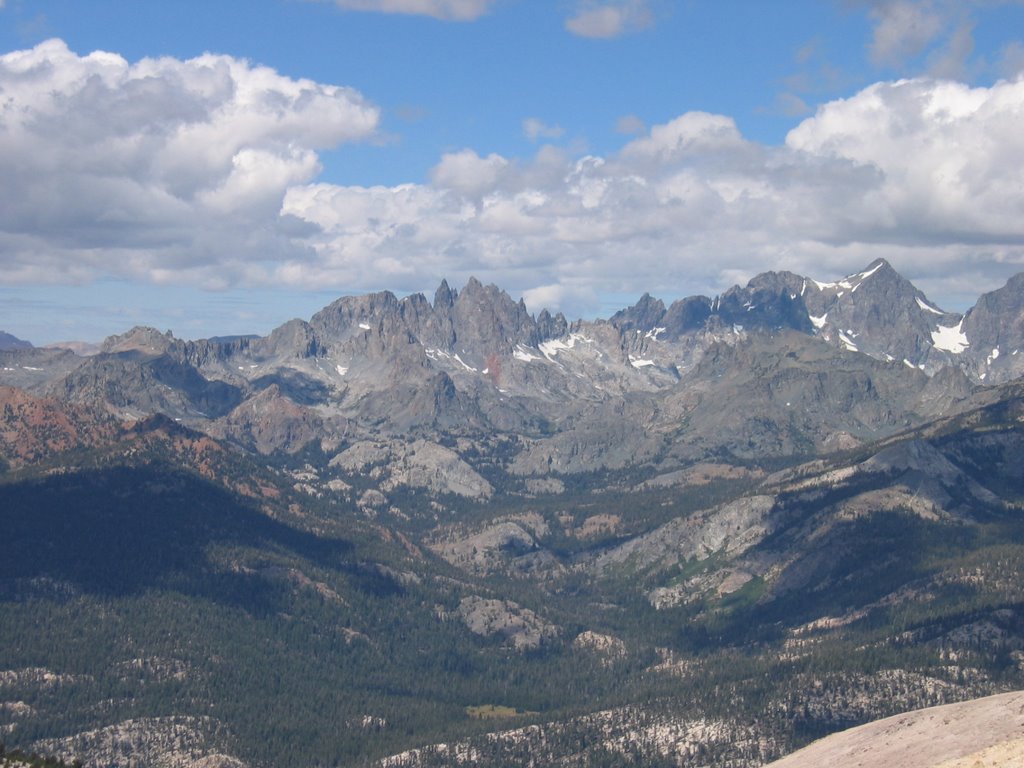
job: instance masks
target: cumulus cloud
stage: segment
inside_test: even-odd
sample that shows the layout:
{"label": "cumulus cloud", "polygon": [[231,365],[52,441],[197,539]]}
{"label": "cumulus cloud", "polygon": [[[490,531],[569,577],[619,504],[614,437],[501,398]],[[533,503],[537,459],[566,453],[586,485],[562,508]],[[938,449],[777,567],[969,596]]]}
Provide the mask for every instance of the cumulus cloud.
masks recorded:
{"label": "cumulus cloud", "polygon": [[544,305],[575,315],[596,312],[601,294],[650,291],[666,296],[725,290],[736,278],[773,268],[826,277],[858,269],[880,255],[889,258],[926,288],[952,289],[945,277],[970,262],[978,275],[994,263],[1003,274],[1024,262],[1024,196],[1022,192],[1024,79],[975,88],[930,77],[880,83],[819,108],[775,147],[752,142],[728,116],[692,111],[645,130],[605,156],[582,156],[545,144],[530,158],[514,158],[467,148],[442,155],[427,182],[371,187],[317,183],[320,149],[375,136],[379,111],[352,90],[289,78],[229,57],[208,55],[187,61],[156,59],[130,64],[114,54],[75,55],[57,40],[33,48],[0,57],[0,169],[0,273],[6,281],[88,280],[104,274],[153,282],[185,281],[210,287],[255,285],[309,288],[431,290],[443,276],[456,285],[473,275],[527,296],[532,311]]}
{"label": "cumulus cloud", "polygon": [[729,117],[695,112],[654,127],[609,156],[575,158],[547,149],[526,162],[466,151],[444,156],[429,184],[370,189],[324,185],[293,187],[286,198],[284,212],[316,225],[320,232],[309,239],[319,258],[297,271],[313,284],[349,277],[425,289],[443,275],[457,282],[473,274],[524,294],[534,312],[542,306],[583,313],[596,308],[596,296],[608,292],[658,290],[670,295],[722,290],[740,276],[778,267],[822,277],[858,269],[880,255],[891,259],[927,285],[950,289],[943,276],[967,260],[1024,264],[1024,203],[1017,171],[1024,159],[1024,138],[1018,128],[1024,101],[1024,83],[1001,82],[989,88],[972,88],[950,81],[920,79],[876,84],[849,98],[827,104],[791,132],[783,146],[766,147],[745,139]]}
{"label": "cumulus cloud", "polygon": [[615,38],[645,28],[653,22],[653,16],[645,0],[620,0],[616,2],[597,2],[593,0],[584,0],[578,3],[575,14],[564,23],[569,32],[582,37],[604,39]]}
{"label": "cumulus cloud", "polygon": [[486,14],[494,3],[494,0],[332,0],[339,8],[346,10],[394,14],[423,15],[443,20],[462,21],[472,21]]}
{"label": "cumulus cloud", "polygon": [[509,165],[509,161],[493,153],[483,159],[473,151],[467,149],[459,152],[446,154],[430,173],[434,186],[450,189],[466,195],[471,196],[494,187],[504,171]]}
{"label": "cumulus cloud", "polygon": [[116,54],[96,52],[80,57],[59,40],[50,40],[31,49],[0,55],[0,164],[5,178],[0,190],[0,258],[6,280],[86,279],[100,272],[156,280],[187,275],[211,285],[237,282],[253,271],[253,264],[309,252],[293,234],[310,229],[308,224],[279,214],[288,187],[309,182],[320,170],[316,151],[374,135],[379,111],[351,89],[286,78],[270,69],[226,56],[205,55],[184,62],[173,58],[145,59],[132,65]]}

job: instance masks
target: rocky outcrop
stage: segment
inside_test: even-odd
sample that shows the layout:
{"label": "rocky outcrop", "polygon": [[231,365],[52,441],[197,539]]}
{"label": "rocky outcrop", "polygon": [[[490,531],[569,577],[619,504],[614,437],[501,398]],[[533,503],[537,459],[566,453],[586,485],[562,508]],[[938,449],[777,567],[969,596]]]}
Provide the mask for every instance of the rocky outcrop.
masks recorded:
{"label": "rocky outcrop", "polygon": [[1024,692],[1014,692],[975,700],[908,712],[832,735],[771,764],[766,768],[813,768],[826,765],[836,768],[886,768],[891,765],[907,768],[1007,768],[1024,763]]}
{"label": "rocky outcrop", "polygon": [[274,384],[240,404],[230,413],[214,423],[208,431],[214,436],[229,439],[264,455],[279,451],[295,453],[314,441],[324,438],[327,430],[322,419],[310,409],[301,406],[282,394],[280,387]]}
{"label": "rocky outcrop", "polygon": [[424,440],[404,441],[393,440],[389,441],[360,441],[350,446],[330,460],[330,465],[350,474],[367,474],[378,481],[380,489],[385,493],[401,487],[423,488],[437,494],[449,494],[478,499],[490,498],[494,491],[493,487],[454,451],[441,445]]}
{"label": "rocky outcrop", "polygon": [[538,648],[544,643],[557,637],[561,631],[558,627],[544,620],[534,612],[511,601],[471,596],[463,599],[458,606],[457,614],[472,633],[486,637],[501,637],[517,651],[524,651]]}
{"label": "rocky outcrop", "polygon": [[175,716],[133,719],[59,739],[46,739],[35,742],[32,746],[34,752],[65,757],[69,761],[80,755],[89,755],[84,765],[90,768],[119,764],[145,765],[154,768],[185,768],[198,765],[222,768],[244,768],[246,764],[221,752],[217,745],[228,737],[220,723],[210,717],[194,717]]}

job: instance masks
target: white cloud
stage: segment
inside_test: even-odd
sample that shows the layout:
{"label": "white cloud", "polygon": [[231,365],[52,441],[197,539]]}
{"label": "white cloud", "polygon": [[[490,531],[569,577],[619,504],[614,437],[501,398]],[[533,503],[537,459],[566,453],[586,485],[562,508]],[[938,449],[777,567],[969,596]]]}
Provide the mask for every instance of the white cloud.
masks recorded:
{"label": "white cloud", "polygon": [[318,285],[358,275],[367,282],[427,291],[443,275],[455,284],[473,274],[527,296],[531,310],[593,306],[598,293],[659,289],[677,294],[723,290],[738,276],[780,267],[823,278],[859,268],[881,255],[891,259],[924,284],[949,289],[941,278],[967,260],[1024,264],[1024,195],[1017,170],[1024,161],[1024,137],[1018,129],[1024,102],[1024,81],[973,89],[954,82],[923,79],[877,84],[847,99],[829,103],[791,132],[784,146],[765,147],[746,140],[727,116],[688,112],[630,142],[612,156],[575,158],[547,149],[525,163],[466,150],[443,157],[430,184],[383,188],[294,187],[286,199],[285,212],[320,226],[322,233],[309,239],[319,258],[285,277]]}
{"label": "white cloud", "polygon": [[566,30],[581,37],[604,39],[615,38],[645,28],[652,23],[653,17],[646,0],[618,0],[618,2],[597,2],[593,0],[583,0],[577,4],[575,15],[568,19],[565,24]]}
{"label": "white cloud", "polygon": [[57,40],[30,49],[0,57],[0,172],[0,276],[6,281],[87,281],[102,275],[219,287],[250,285],[361,289],[431,290],[443,276],[457,286],[472,274],[529,297],[530,307],[585,311],[603,293],[659,291],[668,296],[722,290],[736,277],[774,268],[825,277],[847,273],[883,255],[927,287],[951,288],[945,278],[969,262],[973,275],[1024,265],[1024,192],[1018,171],[1024,164],[1024,79],[978,89],[936,78],[883,82],[823,106],[789,133],[784,145],[769,147],[749,141],[730,117],[692,111],[653,127],[602,158],[545,145],[531,158],[511,158],[467,148],[441,156],[427,183],[364,187],[316,183],[319,149],[375,135],[379,112],[349,89],[282,77],[272,70],[223,56],[127,62],[112,54],[75,55]]}
{"label": "white cloud", "polygon": [[537,118],[532,117],[524,119],[522,125],[524,135],[533,142],[541,138],[554,139],[561,137],[564,133],[564,129],[558,125],[550,125]]}
{"label": "white cloud", "polygon": [[455,153],[445,154],[430,175],[435,186],[454,190],[467,195],[473,195],[493,187],[509,164],[507,160],[493,153],[483,159],[473,151],[468,149]]}
{"label": "white cloud", "polygon": [[250,270],[250,264],[308,251],[292,234],[309,224],[278,217],[287,187],[308,182],[320,171],[316,151],[374,135],[379,111],[351,89],[286,78],[269,69],[226,56],[204,55],[191,60],[146,59],[132,65],[113,53],[74,54],[61,40],[50,40],[31,49],[0,56],[0,91],[5,95],[0,114],[0,162],[5,182],[0,188],[0,260],[6,280],[84,279],[102,272],[157,280],[186,275],[210,285],[241,280]]}
{"label": "white cloud", "polygon": [[1024,193],[1016,170],[1024,160],[1024,138],[1019,130],[1019,113],[1024,104],[1024,82],[1000,82],[989,88],[972,88],[956,82],[921,79],[873,85],[852,98],[827,104],[789,134],[786,145],[803,153],[848,161],[857,168],[874,170],[879,179],[861,204],[843,212],[858,237],[896,241],[1012,242],[1024,241]]}
{"label": "white cloud", "polygon": [[392,14],[424,15],[443,20],[472,21],[486,14],[494,3],[494,0],[333,0],[339,8],[346,10],[387,13]]}

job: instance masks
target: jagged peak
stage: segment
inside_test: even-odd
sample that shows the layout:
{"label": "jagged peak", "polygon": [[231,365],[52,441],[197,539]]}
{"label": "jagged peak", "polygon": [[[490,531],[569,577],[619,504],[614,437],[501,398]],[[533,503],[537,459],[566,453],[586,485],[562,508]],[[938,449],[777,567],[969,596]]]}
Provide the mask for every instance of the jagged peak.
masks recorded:
{"label": "jagged peak", "polygon": [[492,303],[499,303],[512,307],[528,316],[525,303],[521,298],[517,304],[506,291],[493,283],[485,285],[476,278],[471,276],[463,289],[457,296],[455,303],[463,305],[477,302],[486,301]]}
{"label": "jagged peak", "polygon": [[659,299],[653,298],[650,294],[645,292],[635,304],[614,314],[609,321],[613,326],[625,330],[639,329],[650,330],[659,322],[665,314],[666,310],[664,303]]}
{"label": "jagged peak", "polygon": [[441,283],[435,292],[433,307],[434,311],[440,308],[450,308],[457,297],[457,292],[451,289],[446,279],[442,279]]}
{"label": "jagged peak", "polygon": [[874,260],[865,268],[864,272],[871,271],[880,270],[893,272],[897,272],[885,258],[879,257]]}

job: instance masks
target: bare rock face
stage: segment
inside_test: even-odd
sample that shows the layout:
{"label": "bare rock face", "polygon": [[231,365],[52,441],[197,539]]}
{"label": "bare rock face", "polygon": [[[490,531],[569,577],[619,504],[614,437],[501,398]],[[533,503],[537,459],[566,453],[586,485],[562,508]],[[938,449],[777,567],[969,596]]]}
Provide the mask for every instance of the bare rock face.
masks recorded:
{"label": "bare rock face", "polygon": [[465,536],[452,536],[445,540],[437,541],[430,548],[455,567],[480,576],[510,570],[514,571],[531,570],[530,566],[535,566],[536,557],[544,555],[539,550],[536,530],[528,530],[529,526],[520,520],[504,520],[488,526],[476,533]]}
{"label": "bare rock face", "polygon": [[151,327],[137,326],[125,333],[109,337],[102,343],[100,351],[105,354],[128,353],[137,353],[148,356],[155,356],[165,354],[177,347],[181,347],[183,343],[174,338],[170,331],[162,333]]}
{"label": "bare rock face", "polygon": [[969,372],[973,378],[992,385],[1005,382],[1024,374],[1024,359],[1020,354],[1024,347],[1024,273],[1010,279],[1004,287],[983,295],[965,317],[962,326],[963,336],[969,345],[963,355],[970,360]]}
{"label": "bare rock face", "polygon": [[[133,418],[159,413],[194,423],[202,423],[228,413],[242,401],[243,393],[239,388],[225,382],[207,379],[193,366],[167,351],[151,355],[148,346],[143,352],[135,349],[112,353],[104,353],[88,358],[78,367],[50,386],[51,395],[77,403],[103,404],[113,412]],[[172,344],[162,336],[157,336],[172,348]],[[145,344],[154,339],[145,335]]]}
{"label": "bare rock face", "polygon": [[455,451],[427,440],[417,440],[410,442],[393,440],[389,441],[359,441],[333,458],[329,464],[350,473],[367,474],[379,479],[381,489],[385,494],[399,487],[424,488],[434,493],[458,495],[469,498],[488,498],[495,492],[490,483],[469,466]]}
{"label": "bare rock face", "polygon": [[821,765],[836,768],[967,768],[992,768],[1024,765],[1024,692],[1014,692],[971,701],[919,710],[892,717],[832,735],[771,764],[766,768],[816,768]]}
{"label": "bare rock face", "polygon": [[143,765],[155,768],[185,768],[202,764],[210,768],[245,768],[245,763],[221,753],[215,745],[226,737],[223,727],[213,718],[184,716],[134,719],[60,739],[41,740],[32,745],[33,751],[45,754],[63,755],[69,760],[84,754],[90,756],[85,765],[91,768],[112,765]]}
{"label": "bare rock face", "polygon": [[610,666],[628,655],[625,643],[616,637],[587,630],[577,635],[572,644],[573,650],[587,652],[597,656],[602,666]]}
{"label": "bare rock face", "polygon": [[275,384],[242,403],[226,416],[216,422],[209,431],[214,437],[224,437],[240,443],[264,455],[279,451],[294,453],[325,434],[325,426],[322,419],[313,411],[296,403],[282,393],[280,387]]}
{"label": "bare rock face", "polygon": [[663,570],[692,559],[704,559],[715,553],[737,555],[759,542],[771,529],[772,521],[770,516],[776,501],[773,496],[760,495],[743,498],[690,517],[676,519],[643,536],[633,539],[598,556],[592,566],[597,572],[628,562],[632,568],[644,570],[652,569]]}
{"label": "bare rock face", "polygon": [[516,650],[523,651],[537,648],[545,642],[556,638],[560,631],[558,627],[545,621],[535,613],[511,601],[470,596],[463,599],[460,603],[457,613],[470,631],[483,637],[501,636]]}
{"label": "bare rock face", "polygon": [[959,314],[946,312],[930,303],[926,296],[898,273],[883,259],[878,259],[861,272],[831,283],[821,283],[808,279],[802,289],[811,320],[820,335],[835,346],[852,351],[859,351],[881,360],[902,362],[934,372],[951,360],[949,350],[936,346],[934,335],[938,326],[955,327],[963,317]]}

